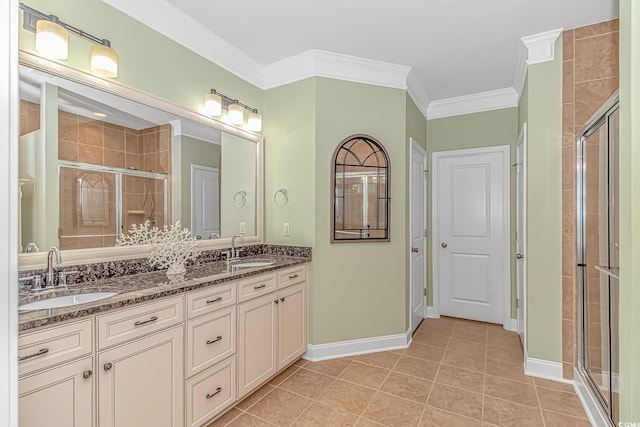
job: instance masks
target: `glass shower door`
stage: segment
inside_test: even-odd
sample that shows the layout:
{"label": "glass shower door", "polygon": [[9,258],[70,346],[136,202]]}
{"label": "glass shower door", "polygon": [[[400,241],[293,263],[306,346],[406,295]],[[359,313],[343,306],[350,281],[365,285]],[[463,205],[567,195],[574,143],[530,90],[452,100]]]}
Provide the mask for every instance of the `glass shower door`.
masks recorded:
{"label": "glass shower door", "polygon": [[580,302],[580,340],[579,369],[589,387],[600,402],[605,413],[615,422],[618,418],[618,238],[618,144],[617,140],[618,124],[618,108],[616,103],[588,129],[580,139],[578,149],[578,251],[577,255]]}

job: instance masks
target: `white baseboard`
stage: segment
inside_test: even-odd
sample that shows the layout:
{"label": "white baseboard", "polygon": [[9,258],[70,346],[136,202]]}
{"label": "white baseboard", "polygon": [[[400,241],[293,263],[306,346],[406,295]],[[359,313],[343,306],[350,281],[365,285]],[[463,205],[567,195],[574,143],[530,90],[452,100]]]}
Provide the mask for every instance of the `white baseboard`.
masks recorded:
{"label": "white baseboard", "polygon": [[355,355],[407,348],[411,342],[411,332],[409,329],[406,333],[400,334],[360,339],[316,345],[309,344],[307,350],[302,356],[302,358],[313,362]]}
{"label": "white baseboard", "polygon": [[611,425],[595,398],[588,389],[577,369],[574,368],[574,388],[581,402],[587,416],[592,426],[601,427],[608,427]]}
{"label": "white baseboard", "polygon": [[426,317],[429,318],[440,318],[440,315],[438,309],[432,306],[427,306]]}
{"label": "white baseboard", "polygon": [[524,367],[526,375],[537,377],[554,381],[566,383],[573,383],[572,380],[563,379],[563,367],[561,362],[555,362],[539,359],[531,358],[525,353],[525,358]]}
{"label": "white baseboard", "polygon": [[516,319],[510,319],[508,322],[503,325],[504,329],[510,331],[514,332],[518,332],[518,320]]}

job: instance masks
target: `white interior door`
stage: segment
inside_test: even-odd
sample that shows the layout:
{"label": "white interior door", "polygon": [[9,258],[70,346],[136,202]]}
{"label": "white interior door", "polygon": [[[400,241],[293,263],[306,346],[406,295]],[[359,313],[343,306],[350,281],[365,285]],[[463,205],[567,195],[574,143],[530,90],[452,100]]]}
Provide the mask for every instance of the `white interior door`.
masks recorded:
{"label": "white interior door", "polygon": [[508,325],[509,265],[509,146],[499,146],[480,149],[462,150],[434,153],[433,157],[434,173],[433,194],[434,218],[434,285],[439,289],[439,312],[443,315]]}
{"label": "white interior door", "polygon": [[411,237],[410,270],[411,319],[410,324],[412,333],[425,317],[426,295],[426,210],[425,206],[426,192],[426,153],[411,137],[411,169],[410,192],[410,221]]}
{"label": "white interior door", "polygon": [[215,233],[220,234],[220,222],[219,169],[198,165],[192,165],[191,172],[192,177],[191,181],[192,185],[191,200],[192,232],[196,238],[208,239],[211,233]]}
{"label": "white interior door", "polygon": [[526,287],[526,261],[525,257],[526,239],[526,134],[527,124],[524,123],[517,141],[516,154],[516,172],[517,176],[516,203],[516,240],[517,292],[517,308],[518,330],[524,350],[526,350]]}

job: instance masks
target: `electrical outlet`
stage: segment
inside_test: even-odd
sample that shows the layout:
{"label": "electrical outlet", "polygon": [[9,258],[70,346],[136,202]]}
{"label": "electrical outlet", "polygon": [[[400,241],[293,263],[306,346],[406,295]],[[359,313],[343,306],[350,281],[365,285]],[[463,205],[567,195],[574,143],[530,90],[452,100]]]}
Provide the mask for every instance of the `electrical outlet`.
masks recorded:
{"label": "electrical outlet", "polygon": [[239,233],[241,234],[245,234],[246,232],[246,222],[240,222]]}
{"label": "electrical outlet", "polygon": [[282,226],[282,230],[283,236],[289,236],[290,234],[290,230],[289,223],[283,223]]}

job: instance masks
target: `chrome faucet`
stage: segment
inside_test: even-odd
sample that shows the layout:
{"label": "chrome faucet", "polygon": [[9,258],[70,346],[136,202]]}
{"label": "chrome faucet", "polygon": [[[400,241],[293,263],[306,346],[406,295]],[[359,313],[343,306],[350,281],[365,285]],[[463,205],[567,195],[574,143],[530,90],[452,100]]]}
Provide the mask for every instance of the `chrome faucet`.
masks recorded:
{"label": "chrome faucet", "polygon": [[52,246],[48,251],[47,262],[47,273],[45,277],[45,281],[44,286],[46,288],[51,288],[56,286],[56,276],[53,267],[53,254],[56,253],[56,261],[58,265],[62,262],[61,255],[59,250],[56,246]]}
{"label": "chrome faucet", "polygon": [[244,244],[244,237],[240,234],[235,234],[232,238],[232,251],[231,253],[232,259],[236,259],[240,256],[238,256],[240,249],[236,249],[235,244],[236,238],[240,238],[241,242],[241,244]]}
{"label": "chrome faucet", "polygon": [[214,232],[210,233],[210,234],[208,238],[211,239],[220,239],[220,235],[218,233]]}

